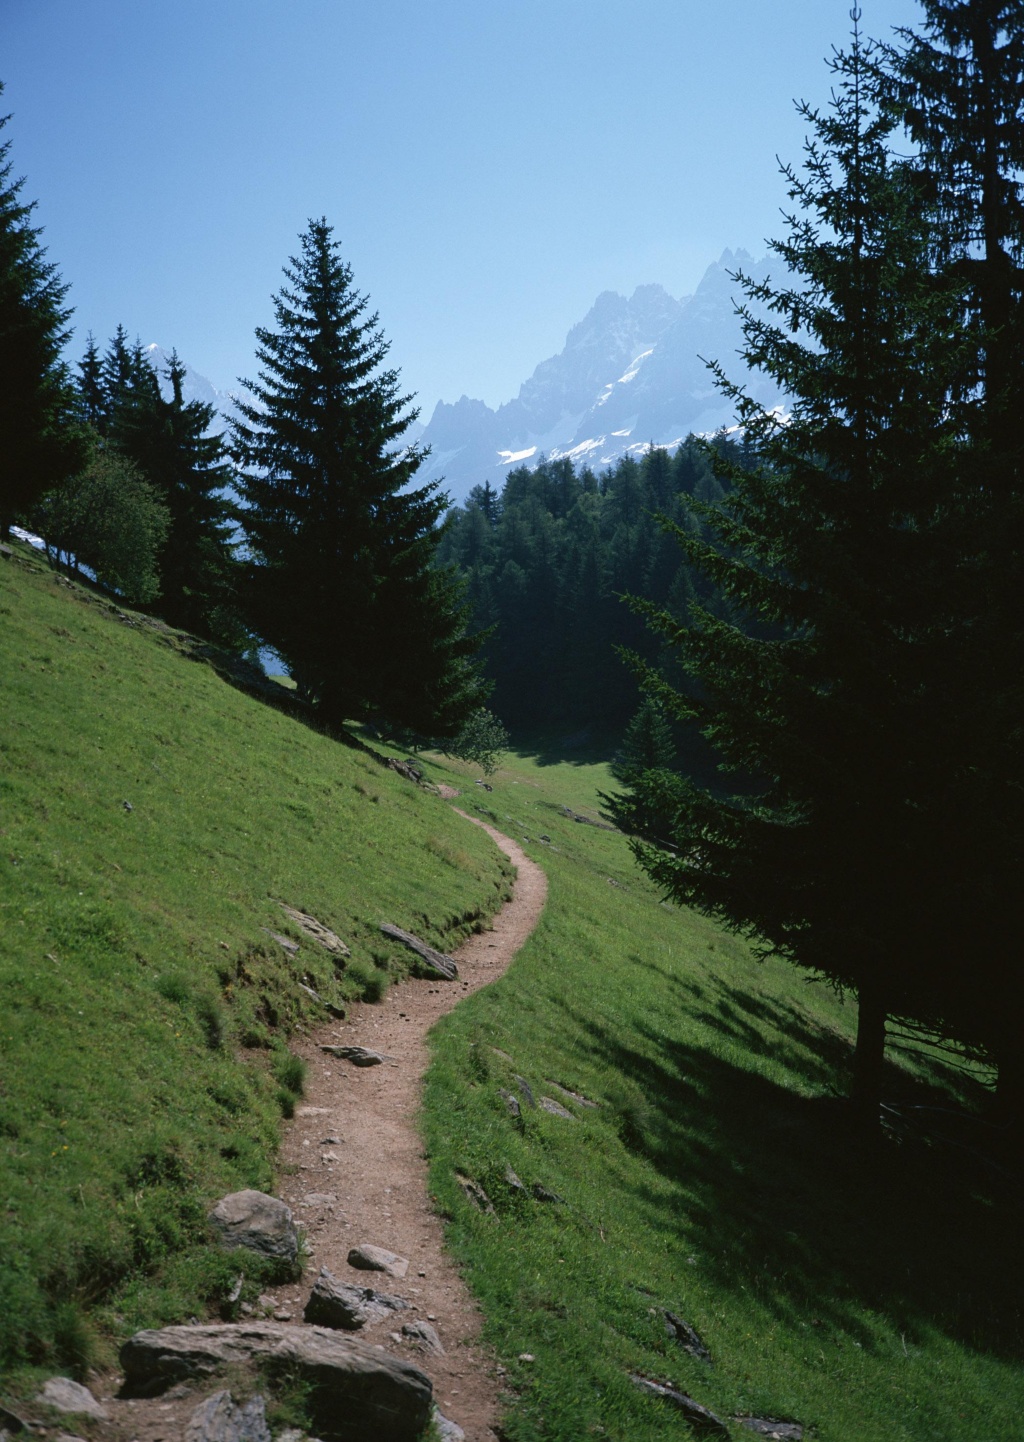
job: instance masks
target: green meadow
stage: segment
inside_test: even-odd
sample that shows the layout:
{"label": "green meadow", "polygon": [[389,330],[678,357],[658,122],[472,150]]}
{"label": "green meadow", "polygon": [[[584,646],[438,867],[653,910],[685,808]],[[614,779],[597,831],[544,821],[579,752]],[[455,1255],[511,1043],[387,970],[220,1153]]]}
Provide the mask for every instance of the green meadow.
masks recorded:
{"label": "green meadow", "polygon": [[[238,1272],[205,1244],[205,1211],[226,1190],[273,1186],[278,1127],[302,1081],[286,1038],[353,996],[377,997],[408,962],[378,929],[390,920],[448,949],[487,919],[508,889],[507,864],[484,835],[378,763],[225,683],[188,638],[149,623],[55,577],[31,552],[20,550],[0,571],[0,1349],[4,1365],[83,1370],[135,1326],[177,1320],[215,1306]],[[282,902],[317,917],[351,947],[342,964],[306,938],[281,908]]]}
{"label": "green meadow", "polygon": [[[933,1055],[892,1051],[886,1091],[899,1114],[876,1145],[854,1140],[843,1103],[856,1007],[783,964],[757,962],[744,942],[663,901],[635,866],[625,837],[572,819],[563,809],[599,821],[608,768],[553,746],[508,757],[486,793],[461,763],[428,757],[427,779],[460,787],[462,805],[519,840],[549,875],[549,900],[539,926],[502,980],[463,1002],[436,1027],[422,1123],[434,1194],[503,1373],[506,1442],[669,1439],[692,1435],[679,1412],[635,1387],[631,1375],[674,1385],[720,1416],[736,1440],[751,1436],[739,1416],[798,1421],[819,1442],[1002,1442],[1024,1435],[1020,1252],[1014,1192],[966,1133],[896,1123],[977,1103],[980,1085]],[[58,1369],[85,1376],[135,1327],[217,1314],[240,1266],[207,1244],[205,1212],[224,1190],[274,1186],[277,1136],[303,1081],[288,1038],[406,974],[407,960],[378,931],[390,919],[448,949],[489,917],[509,888],[508,868],[485,835],[373,758],[229,683],[216,655],[59,578],[19,547],[0,572],[0,1328],[5,1396]],[[280,903],[311,913],[352,948],[340,961],[308,940]],[[666,1328],[667,1311],[697,1330],[711,1361],[688,1354]],[[492,1211],[472,1204],[459,1178],[483,1188]],[[249,1261],[245,1286],[253,1295],[268,1278]]]}

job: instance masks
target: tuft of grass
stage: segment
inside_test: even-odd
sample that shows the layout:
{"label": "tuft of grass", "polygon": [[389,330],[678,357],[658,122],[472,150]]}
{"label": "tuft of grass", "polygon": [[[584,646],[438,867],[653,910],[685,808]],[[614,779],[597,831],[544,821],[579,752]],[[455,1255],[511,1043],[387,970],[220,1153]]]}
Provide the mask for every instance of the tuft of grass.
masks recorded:
{"label": "tuft of grass", "polygon": [[[607,767],[561,759],[549,749],[542,757],[508,757],[479,803],[467,784],[460,805],[495,818],[546,869],[550,890],[543,920],[502,980],[467,999],[434,1029],[423,1120],[432,1192],[448,1221],[447,1239],[483,1309],[486,1336],[507,1371],[503,1435],[514,1442],[575,1442],[589,1435],[635,1442],[667,1442],[685,1433],[677,1413],[630,1384],[631,1372],[673,1383],[724,1418],[736,1440],[750,1435],[737,1414],[797,1420],[820,1442],[992,1442],[1019,1435],[1024,1399],[1024,1281],[1015,1197],[992,1169],[964,1149],[891,1136],[872,1147],[854,1142],[842,1100],[849,1073],[856,1008],[782,963],[758,963],[744,944],[694,913],[665,905],[633,863],[624,837],[570,820],[560,808],[599,818],[598,791],[609,789]],[[885,1088],[895,1102],[972,1107],[982,1089],[933,1057],[892,1053]],[[694,1326],[712,1353],[713,1367],[687,1354],[666,1330],[666,1309]],[[467,770],[438,759],[426,762],[432,780],[459,786]],[[474,1208],[458,1177],[476,1180],[494,1203],[493,1216]],[[529,1105],[523,1079],[537,1101],[548,1096],[573,1113],[570,1121]],[[530,1189],[538,1185],[563,1200],[537,1201],[509,1185],[507,1167]],[[519,1097],[522,1119],[510,1116],[500,1090]]]}
{"label": "tuft of grass", "polygon": [[[291,1030],[326,1016],[300,982],[337,1007],[352,997],[379,995],[388,978],[374,963],[384,920],[426,933],[433,944],[448,950],[495,909],[507,887],[508,868],[489,843],[436,799],[349,747],[226,683],[200,645],[52,575],[40,559],[17,545],[0,576],[4,658],[0,772],[0,1367],[82,1371],[132,1327],[184,1319],[220,1303],[208,1275],[223,1275],[208,1246],[206,1215],[220,1194],[246,1187],[272,1189],[281,1110],[293,1105],[299,1078],[281,1054]],[[311,913],[345,939],[352,957],[337,959],[292,926],[280,903]],[[406,975],[408,963],[396,954],[388,967]]]}

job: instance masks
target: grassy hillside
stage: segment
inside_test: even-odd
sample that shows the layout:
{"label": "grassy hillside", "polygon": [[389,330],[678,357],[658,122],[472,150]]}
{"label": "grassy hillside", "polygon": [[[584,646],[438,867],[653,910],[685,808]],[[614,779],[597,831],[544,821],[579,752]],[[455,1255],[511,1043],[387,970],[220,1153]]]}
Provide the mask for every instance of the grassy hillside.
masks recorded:
{"label": "grassy hillside", "polygon": [[[873,1148],[853,1143],[843,1103],[856,1009],[786,965],[756,963],[745,946],[697,916],[665,906],[634,866],[623,837],[566,819],[560,805],[597,817],[605,768],[544,763],[522,756],[497,774],[490,797],[470,787],[469,802],[520,839],[549,872],[549,900],[541,924],[503,980],[460,1006],[437,1029],[426,1120],[434,1190],[450,1218],[449,1239],[486,1311],[488,1333],[507,1371],[508,1442],[576,1442],[588,1436],[644,1442],[690,1435],[679,1413],[630,1384],[630,1372],[675,1384],[728,1422],[735,1439],[753,1434],[733,1419],[743,1413],[802,1422],[820,1442],[1000,1442],[1024,1436],[1019,1215],[999,1174],[984,1165],[969,1125],[942,1145],[912,1124],[942,1113],[903,1111],[908,1124]],[[905,1107],[977,1099],[971,1085],[928,1058],[907,1059],[887,1077],[887,1096]],[[666,1309],[695,1327],[711,1353],[712,1365],[688,1355],[666,1332]],[[530,1107],[521,1079],[574,1114],[571,1121]],[[458,1175],[482,1184],[496,1211],[486,1216],[466,1200]],[[565,1199],[563,1204],[528,1199],[508,1182],[507,1167],[529,1188],[536,1182]],[[501,1089],[520,1099],[522,1122],[509,1115]],[[451,781],[459,767],[437,765],[433,775]],[[599,1104],[588,1108],[558,1086]]]}
{"label": "grassy hillside", "polygon": [[[180,636],[133,617],[53,576],[33,553],[19,550],[0,576],[0,1364],[80,1368],[135,1325],[182,1319],[217,1303],[238,1269],[205,1245],[204,1213],[224,1190],[271,1186],[278,1124],[301,1083],[300,1068],[285,1046],[287,1035],[357,994],[377,995],[407,962],[377,929],[387,919],[449,947],[494,910],[508,883],[503,861],[483,834],[375,762],[227,685]],[[339,965],[291,922],[279,903],[308,911],[349,943],[352,958]],[[269,933],[300,943],[291,952]]]}

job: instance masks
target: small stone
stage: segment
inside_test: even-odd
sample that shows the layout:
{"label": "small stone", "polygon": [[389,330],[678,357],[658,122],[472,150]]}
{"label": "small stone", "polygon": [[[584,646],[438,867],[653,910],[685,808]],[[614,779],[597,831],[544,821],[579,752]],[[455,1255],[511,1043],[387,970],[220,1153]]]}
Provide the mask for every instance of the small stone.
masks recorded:
{"label": "small stone", "polygon": [[516,1075],[513,1077],[519,1087],[525,1101],[532,1108],[536,1106],[535,1098],[531,1087],[528,1081],[522,1076]]}
{"label": "small stone", "polygon": [[184,1442],[271,1442],[271,1432],[266,1420],[264,1399],[258,1393],[242,1405],[236,1404],[230,1391],[225,1389],[214,1393],[198,1406],[191,1416]]}
{"label": "small stone", "polygon": [[460,1174],[456,1174],[460,1186],[471,1203],[487,1214],[494,1214],[494,1207],[484,1189],[474,1180]]}
{"label": "small stone", "polygon": [[402,1325],[402,1336],[425,1351],[438,1355],[444,1355],[445,1350],[434,1327],[425,1321],[416,1321]]}
{"label": "small stone", "polygon": [[534,1354],[524,1353],[518,1355],[518,1360],[523,1363],[532,1363],[536,1360]]}
{"label": "small stone", "polygon": [[320,1049],[341,1059],[347,1059],[354,1065],[360,1067],[367,1067],[379,1065],[386,1061],[393,1061],[395,1058],[361,1046],[353,1046],[331,1045],[322,1044]]}
{"label": "small stone", "polygon": [[287,952],[292,955],[296,954],[299,950],[299,944],[290,938],[277,933],[265,927],[261,929]]}
{"label": "small stone", "polygon": [[89,1389],[69,1378],[58,1376],[47,1380],[42,1387],[37,1400],[63,1413],[88,1415],[99,1420],[108,1420],[109,1415],[93,1395]]}
{"label": "small stone", "polygon": [[558,1194],[552,1191],[538,1182],[534,1182],[531,1187],[531,1192],[535,1200],[546,1203],[552,1203],[565,1205],[565,1199]]}
{"label": "small stone", "polygon": [[520,1194],[525,1197],[528,1195],[527,1189],[510,1164],[506,1164],[504,1171],[504,1179],[506,1183],[514,1193]]}
{"label": "small stone", "polygon": [[432,1419],[435,1431],[441,1442],[465,1442],[465,1434],[462,1428],[442,1414],[435,1404],[432,1415]]}
{"label": "small stone", "polygon": [[539,1106],[550,1114],[560,1118],[575,1121],[579,1120],[569,1110],[553,1099],[546,1097],[541,1097],[539,1101]]}
{"label": "small stone", "polygon": [[777,1419],[752,1417],[747,1415],[737,1415],[735,1420],[748,1429],[761,1436],[779,1442],[802,1442],[804,1430],[801,1424]]}
{"label": "small stone", "polygon": [[360,1270],[382,1271],[394,1277],[401,1278],[405,1276],[409,1265],[408,1260],[382,1248],[366,1244],[362,1244],[350,1250],[347,1260],[349,1265]]}
{"label": "small stone", "polygon": [[719,1437],[725,1442],[731,1437],[728,1428],[716,1415],[689,1396],[670,1386],[636,1374],[630,1374],[630,1381],[641,1390],[668,1402],[682,1413],[694,1431],[703,1435]]}
{"label": "small stone", "polygon": [[697,1359],[711,1365],[712,1360],[708,1348],[694,1328],[687,1322],[671,1311],[665,1309],[664,1314],[667,1334],[679,1343],[683,1350]]}
{"label": "small stone", "polygon": [[337,1195],[333,1193],[312,1192],[305,1195],[301,1200],[300,1205],[305,1208],[325,1206],[331,1206],[337,1202]]}
{"label": "small stone", "polygon": [[521,1120],[521,1109],[519,1101],[514,1094],[503,1088],[499,1088],[499,1094],[503,1101],[509,1114],[516,1120]]}

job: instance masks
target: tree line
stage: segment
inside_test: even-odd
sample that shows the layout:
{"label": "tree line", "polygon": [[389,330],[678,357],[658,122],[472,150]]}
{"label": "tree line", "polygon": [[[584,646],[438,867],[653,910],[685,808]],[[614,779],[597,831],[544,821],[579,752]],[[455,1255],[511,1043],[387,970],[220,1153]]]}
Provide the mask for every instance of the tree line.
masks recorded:
{"label": "tree line", "polygon": [[505,733],[483,707],[489,691],[477,658],[482,638],[471,629],[461,581],[438,556],[446,498],[437,483],[414,484],[424,453],[401,439],[416,415],[386,360],[388,345],[325,219],[310,221],[272,305],[276,325],[256,330],[258,373],[227,432],[217,435],[213,407],[183,397],[184,368],[173,353],[162,382],[140,346],[119,326],[104,353],[91,336],[74,374],[62,354],[69,337],[66,287],[46,255],[11,171],[8,141],[0,149],[0,368],[11,381],[0,404],[5,447],[0,456],[0,529],[5,537],[17,519],[40,531],[52,558],[178,626],[236,649],[272,648],[320,723],[335,730],[350,722],[368,722],[384,734],[433,740],[488,765]]}

